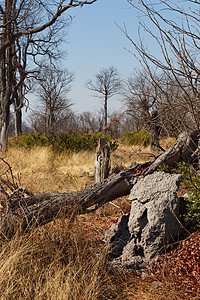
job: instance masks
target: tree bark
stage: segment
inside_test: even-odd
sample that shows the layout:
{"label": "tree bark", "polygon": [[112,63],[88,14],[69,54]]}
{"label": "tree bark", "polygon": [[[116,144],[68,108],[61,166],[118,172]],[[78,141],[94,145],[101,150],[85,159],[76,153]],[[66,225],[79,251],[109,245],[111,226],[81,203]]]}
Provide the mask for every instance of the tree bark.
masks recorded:
{"label": "tree bark", "polygon": [[105,116],[104,117],[105,129],[103,130],[106,130],[107,124],[107,117],[108,119],[107,115],[108,111],[107,105],[108,107],[108,95],[106,90],[105,94],[104,105],[104,112]]}
{"label": "tree bark", "polygon": [[21,108],[19,111],[15,111],[15,136],[18,136],[22,134],[22,113]]}
{"label": "tree bark", "polygon": [[[13,54],[13,45],[10,45],[5,51],[1,58],[2,59],[1,70],[0,69],[1,74],[0,78],[1,84],[1,104],[0,102],[1,108],[0,141],[2,151],[7,151],[8,131],[10,114],[11,96],[13,84],[13,66],[12,62]],[[9,41],[12,35],[11,32],[11,23],[10,21],[12,17],[11,14],[12,6],[10,1],[5,1],[5,14],[3,15],[2,24],[4,26],[1,33],[0,48],[5,41],[5,40]]]}
{"label": "tree bark", "polygon": [[108,178],[109,173],[110,169],[110,149],[108,145],[106,144],[105,146],[105,140],[102,138],[100,138],[96,151],[95,156],[95,177],[94,181],[95,183],[100,182],[104,179]]}
{"label": "tree bark", "polygon": [[156,170],[159,165],[165,164],[169,166],[170,167],[174,167],[176,166],[178,162],[182,162],[183,161],[187,163],[192,163],[197,164],[198,154],[197,155],[193,155],[197,149],[198,147],[198,143],[199,137],[198,132],[193,131],[195,132],[190,133],[184,132],[180,134],[176,142],[176,143],[163,153],[157,157],[157,158],[150,166],[146,171],[145,173],[146,175],[152,173]]}

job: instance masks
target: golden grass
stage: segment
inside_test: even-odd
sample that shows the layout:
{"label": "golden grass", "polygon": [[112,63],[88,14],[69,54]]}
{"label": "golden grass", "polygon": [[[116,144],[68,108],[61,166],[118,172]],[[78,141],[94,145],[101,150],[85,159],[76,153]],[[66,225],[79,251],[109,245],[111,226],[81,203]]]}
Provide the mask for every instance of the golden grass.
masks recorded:
{"label": "golden grass", "polygon": [[[70,152],[61,154],[55,154],[49,147],[38,147],[31,149],[12,148],[6,153],[1,154],[12,167],[14,174],[25,188],[32,191],[33,193],[56,192],[69,192],[84,188],[93,181],[95,158],[95,151]],[[120,145],[115,153],[111,153],[111,157],[112,165],[117,164],[127,167],[134,161],[140,162],[152,159],[150,148],[140,149],[139,146],[134,146]]]}
{"label": "golden grass", "polygon": [[11,241],[1,243],[0,248],[0,299],[38,299],[36,300],[49,299],[75,300],[80,299],[87,300],[116,299],[120,300],[127,299],[180,299],[172,288],[164,284],[155,289],[155,279],[141,280],[139,276],[121,272],[115,269],[111,268],[106,258],[106,251],[102,247],[102,243],[92,234],[84,228],[78,220],[72,225],[62,218],[40,229],[33,229],[31,233],[22,235],[16,234]]}
{"label": "golden grass", "polygon": [[[130,300],[157,299],[182,299],[173,287],[164,282],[161,286],[155,287],[155,278],[150,278],[143,280],[138,275],[121,272],[112,268],[106,258],[106,252],[100,240],[102,233],[119,217],[130,210],[130,203],[127,196],[116,200],[92,214],[79,216],[75,220],[73,224],[68,220],[61,217],[47,225],[37,229],[33,228],[31,233],[22,235],[16,232],[15,236],[9,241],[0,241],[0,300],[10,299],[65,300],[79,300],[126,299]],[[42,193],[47,191],[68,192],[82,188],[92,182],[93,178],[88,175],[94,174],[94,152],[82,152],[57,155],[47,148],[36,148],[31,150],[11,149],[4,155],[5,160],[11,165],[15,176],[20,180],[22,185],[34,193]],[[116,152],[117,156],[112,154],[113,164],[122,163],[127,166],[132,162],[134,156],[128,157],[125,164],[120,156],[129,156],[133,148],[126,146],[120,146]]]}
{"label": "golden grass", "polygon": [[[156,156],[160,153],[159,152],[155,152],[150,149],[150,145],[146,147],[144,147],[141,145],[134,145],[132,146],[124,144],[120,144],[119,146],[112,157],[118,164],[122,164],[126,166],[127,167],[134,161],[138,163],[142,163],[154,160],[155,156]],[[165,138],[160,141],[160,144],[162,148],[167,149],[174,144],[176,140],[175,138],[171,138],[169,137],[170,138]]]}
{"label": "golden grass", "polygon": [[[66,224],[54,233],[52,228],[43,228],[43,231],[39,230],[35,230],[29,235],[25,235],[21,236],[17,234],[10,242],[5,243],[1,246],[0,261],[0,299],[93,299],[97,299],[101,292],[102,287],[107,280],[104,273],[106,273],[105,256],[103,253],[98,253],[97,249],[89,239],[83,239],[83,231],[81,232],[78,227],[74,230]],[[107,289],[110,289],[109,284]]]}
{"label": "golden grass", "polygon": [[[83,153],[70,153],[61,155],[57,155],[49,148],[41,147],[43,148],[35,148],[30,150],[22,149],[11,149],[5,154],[3,154],[6,160],[12,167],[14,174],[21,182],[28,189],[35,193],[54,192],[52,191],[63,192],[69,192],[83,188],[92,181],[89,174],[94,173],[94,153],[87,152]],[[88,176],[79,177],[88,173],[89,172]]]}

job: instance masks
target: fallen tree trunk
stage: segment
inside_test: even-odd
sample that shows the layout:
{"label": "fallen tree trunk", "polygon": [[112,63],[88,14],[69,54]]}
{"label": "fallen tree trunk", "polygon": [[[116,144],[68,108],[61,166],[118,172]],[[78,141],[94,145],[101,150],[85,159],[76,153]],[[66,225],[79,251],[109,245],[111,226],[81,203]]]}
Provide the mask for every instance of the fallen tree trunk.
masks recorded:
{"label": "fallen tree trunk", "polygon": [[123,171],[112,177],[106,179],[99,183],[95,183],[82,190],[71,193],[48,193],[25,198],[24,195],[12,197],[7,197],[5,201],[1,203],[0,212],[0,234],[8,236],[13,234],[19,223],[23,231],[29,228],[34,224],[36,226],[48,223],[61,214],[65,216],[74,216],[78,214],[85,213],[96,209],[102,205],[110,201],[129,194],[133,186],[137,181],[139,176],[144,176],[155,171],[159,165],[164,163],[172,166],[176,163],[182,160],[190,160],[192,153],[197,149],[197,144],[195,140],[197,136],[194,133],[190,135],[183,133],[185,134],[180,135],[176,143],[161,155],[153,162],[149,162],[142,164],[136,164],[135,166]]}
{"label": "fallen tree trunk", "polygon": [[[197,150],[198,146],[198,133],[194,131],[194,132],[190,133],[184,132],[180,134],[176,142],[176,143],[163,153],[157,157],[157,158],[150,166],[146,171],[144,174],[146,175],[152,173],[157,169],[159,165],[165,164],[171,167],[174,167],[180,162],[194,163],[198,156]],[[197,153],[194,155],[192,154]]]}
{"label": "fallen tree trunk", "polygon": [[[13,200],[11,199],[4,204],[4,208],[1,215],[1,234],[8,236],[12,235],[19,223],[23,231],[34,225],[40,225],[48,223],[61,214],[65,216],[74,216],[78,214],[85,213],[95,210],[105,203],[129,194],[131,189],[137,180],[136,171],[137,173],[138,168],[148,164],[141,164],[128,169],[112,177],[106,179],[99,183],[95,183],[80,191],[69,193],[48,193],[30,197]],[[95,205],[97,207],[87,210]]]}

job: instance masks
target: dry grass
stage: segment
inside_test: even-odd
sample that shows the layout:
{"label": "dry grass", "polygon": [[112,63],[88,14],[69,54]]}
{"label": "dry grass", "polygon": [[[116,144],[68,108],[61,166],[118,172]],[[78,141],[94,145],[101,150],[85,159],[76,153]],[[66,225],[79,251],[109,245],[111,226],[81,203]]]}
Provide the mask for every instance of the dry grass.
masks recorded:
{"label": "dry grass", "polygon": [[[53,226],[39,230],[35,230],[29,235],[20,236],[17,234],[10,242],[5,243],[1,246],[0,263],[0,299],[98,299],[102,292],[106,293],[113,289],[106,282],[106,274],[105,255],[102,253],[98,253],[98,248],[91,240],[84,238],[86,234],[79,230],[78,226],[72,230],[67,224],[59,224],[59,229],[56,230]],[[107,290],[104,289],[107,285]]]}
{"label": "dry grass", "polygon": [[[140,163],[141,163],[153,160],[159,153],[160,152],[153,152],[150,148],[150,146],[145,147],[145,149],[142,145],[130,146],[129,146],[125,144],[120,144],[119,146],[112,157],[118,164],[121,164],[127,167],[134,161]],[[162,148],[167,149],[172,145],[175,143],[175,138],[166,138],[161,140],[160,144]]]}
{"label": "dry grass", "polygon": [[65,219],[53,222],[44,228],[37,229],[33,229],[32,233],[21,236],[17,233],[11,241],[2,243],[0,247],[0,299],[53,299],[73,300],[84,299],[82,300],[121,299],[181,299],[175,292],[173,288],[166,285],[156,285],[154,279],[150,278],[143,280],[137,275],[123,273],[111,268],[106,259],[106,252],[103,250],[101,242],[97,238],[81,225],[78,219],[72,227]]}
{"label": "dry grass", "polygon": [[[64,192],[69,192],[83,188],[93,181],[94,170],[95,152],[93,151],[71,152],[58,155],[53,152],[50,148],[40,147],[29,150],[25,149],[17,149],[11,148],[7,153],[2,155],[12,167],[14,174],[23,185],[34,193],[40,193],[57,191]],[[111,157],[112,165],[117,164],[127,167],[134,161],[140,162],[149,160],[152,158],[150,148],[140,149],[139,147],[133,146],[120,145],[118,149],[113,153],[111,153]]]}
{"label": "dry grass", "polygon": [[[113,202],[113,204],[109,203],[95,213],[77,217],[73,224],[64,217],[38,229],[33,229],[31,233],[21,235],[16,232],[15,236],[9,241],[0,242],[0,299],[53,299],[73,300],[130,299],[150,299],[184,299],[176,292],[176,288],[165,283],[160,284],[156,282],[154,277],[143,280],[135,274],[126,274],[111,268],[106,258],[106,253],[101,242],[100,237],[105,230],[124,213],[128,212],[131,207],[127,196]],[[34,193],[41,193],[47,191],[67,192],[82,188],[93,181],[92,175],[94,171],[94,152],[70,153],[58,156],[49,149],[45,148],[39,148],[31,150],[10,149],[4,156],[7,162],[12,166],[14,174],[23,185]],[[116,156],[112,156],[113,163],[120,163],[120,152],[127,156],[131,153],[132,147],[120,147]],[[133,161],[132,156],[127,159],[127,166]]]}
{"label": "dry grass", "polygon": [[[25,187],[35,193],[43,193],[47,191],[51,192],[55,191],[68,192],[83,188],[92,181],[89,174],[94,172],[94,153],[87,152],[83,153],[74,153],[59,155],[55,155],[53,151],[49,148],[43,148],[35,148],[30,150],[20,149],[10,149],[4,156],[7,162],[12,166],[15,176],[18,177]],[[88,173],[89,172],[88,176],[79,177]]]}

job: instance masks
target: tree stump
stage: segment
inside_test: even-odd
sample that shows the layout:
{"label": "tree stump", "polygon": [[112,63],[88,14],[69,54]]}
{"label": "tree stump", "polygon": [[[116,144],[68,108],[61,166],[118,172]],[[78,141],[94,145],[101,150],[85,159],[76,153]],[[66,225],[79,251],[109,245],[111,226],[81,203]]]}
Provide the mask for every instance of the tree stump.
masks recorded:
{"label": "tree stump", "polygon": [[110,146],[109,148],[108,144],[105,144],[105,140],[102,138],[100,138],[96,151],[95,156],[95,175],[94,182],[96,183],[100,182],[108,177],[110,169]]}

